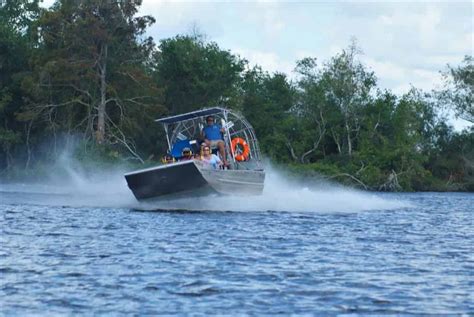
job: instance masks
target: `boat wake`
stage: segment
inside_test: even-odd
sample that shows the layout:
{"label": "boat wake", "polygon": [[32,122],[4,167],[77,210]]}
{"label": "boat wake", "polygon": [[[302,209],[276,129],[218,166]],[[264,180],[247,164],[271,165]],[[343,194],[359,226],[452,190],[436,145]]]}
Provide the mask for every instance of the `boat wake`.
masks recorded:
{"label": "boat wake", "polygon": [[285,212],[352,212],[376,210],[389,210],[398,209],[410,206],[407,202],[383,197],[379,194],[354,190],[326,183],[319,183],[310,185],[291,180],[270,167],[267,171],[264,191],[261,196],[220,196],[214,195],[197,198],[186,198],[148,202],[139,202],[134,198],[125,181],[122,170],[97,173],[87,176],[79,170],[75,169],[69,169],[67,179],[54,179],[45,184],[0,184],[1,204],[32,204],[57,206],[123,208],[144,211],[211,211],[262,212],[268,211]]}
{"label": "boat wake", "polygon": [[171,210],[182,211],[225,211],[248,212],[268,211],[285,212],[352,212],[376,210],[390,210],[403,208],[411,206],[408,202],[382,197],[378,194],[359,191],[324,182],[310,185],[291,180],[273,169],[267,169],[263,195],[257,196],[220,196],[216,195],[197,198],[184,198],[165,201],[160,201],[141,203],[134,209],[141,210],[158,210],[167,211]]}

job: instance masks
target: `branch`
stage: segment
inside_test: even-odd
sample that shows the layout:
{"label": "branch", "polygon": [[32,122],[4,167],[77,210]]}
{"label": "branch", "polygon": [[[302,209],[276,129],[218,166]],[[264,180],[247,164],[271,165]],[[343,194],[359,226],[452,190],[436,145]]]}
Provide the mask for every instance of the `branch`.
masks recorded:
{"label": "branch", "polygon": [[136,79],[133,75],[128,72],[118,72],[119,74],[130,77],[133,81],[141,86],[142,86],[142,85],[139,80]]}
{"label": "branch", "polygon": [[86,95],[92,100],[94,99],[88,90],[85,90],[80,88],[73,84],[47,84],[49,85],[40,84],[40,86],[57,87],[70,87],[77,91]]}
{"label": "branch", "polygon": [[362,181],[350,174],[346,173],[341,173],[339,174],[334,175],[326,178],[330,179],[335,178],[342,176],[348,177],[355,181],[361,185],[362,185],[365,190],[367,190],[370,188],[362,182]]}
{"label": "branch", "polygon": [[133,156],[143,164],[145,162],[144,161],[136,152],[132,147],[134,145],[131,145],[128,143],[124,134],[118,126],[112,121],[110,117],[106,114],[107,119],[117,130],[121,136],[121,138],[117,137],[116,135],[111,132],[113,137],[115,137],[118,142],[125,146],[125,147],[132,155]]}
{"label": "branch", "polygon": [[293,161],[297,161],[298,159],[296,155],[295,154],[293,147],[292,148],[291,144],[289,140],[286,140],[286,144],[288,148],[290,151],[290,153],[292,157],[295,160]]}
{"label": "branch", "polygon": [[389,191],[396,191],[401,189],[401,187],[399,184],[398,179],[398,175],[403,174],[401,173],[397,174],[394,170],[392,170],[388,177],[386,182],[380,186],[379,185],[379,190],[384,191],[388,190]]}
{"label": "branch", "polygon": [[323,129],[322,133],[321,130],[319,136],[318,141],[313,144],[313,148],[306,152],[302,155],[300,160],[302,164],[305,164],[305,157],[314,152],[318,148],[320,143],[322,139],[324,134],[325,134],[325,130]]}
{"label": "branch", "polygon": [[40,106],[37,108],[47,109],[59,107],[61,107],[76,103],[83,105],[87,107],[90,107],[91,105],[82,101],[79,99],[75,99],[63,103],[57,104],[48,104]]}
{"label": "branch", "polygon": [[356,173],[356,175],[359,175],[363,170],[367,168],[364,163],[365,162],[361,161],[361,167]]}

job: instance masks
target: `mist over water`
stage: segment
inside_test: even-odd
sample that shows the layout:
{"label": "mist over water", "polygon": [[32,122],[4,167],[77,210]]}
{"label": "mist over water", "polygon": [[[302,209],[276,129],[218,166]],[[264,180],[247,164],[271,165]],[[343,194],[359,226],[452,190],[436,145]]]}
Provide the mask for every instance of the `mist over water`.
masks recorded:
{"label": "mist over water", "polygon": [[50,167],[48,176],[43,180],[26,183],[0,183],[0,194],[5,202],[22,204],[26,203],[42,205],[82,207],[107,207],[130,208],[136,203],[134,196],[128,189],[125,178],[122,176],[126,169],[122,167],[112,168],[86,168],[80,163],[71,158],[69,154],[65,153],[59,157],[57,162]]}
{"label": "mist over water", "polygon": [[50,178],[38,183],[20,184],[0,184],[0,192],[9,202],[26,203],[45,205],[83,207],[81,206],[98,207],[125,208],[140,210],[242,211],[273,211],[296,212],[350,212],[397,209],[409,206],[407,202],[391,199],[383,198],[372,193],[357,191],[325,182],[311,183],[296,180],[285,175],[273,167],[267,168],[264,191],[261,196],[235,196],[231,197],[214,195],[198,198],[186,198],[148,202],[138,202],[128,187],[123,174],[129,171],[121,166],[115,169],[96,169],[92,172],[84,168],[79,164],[65,156],[53,169]]}

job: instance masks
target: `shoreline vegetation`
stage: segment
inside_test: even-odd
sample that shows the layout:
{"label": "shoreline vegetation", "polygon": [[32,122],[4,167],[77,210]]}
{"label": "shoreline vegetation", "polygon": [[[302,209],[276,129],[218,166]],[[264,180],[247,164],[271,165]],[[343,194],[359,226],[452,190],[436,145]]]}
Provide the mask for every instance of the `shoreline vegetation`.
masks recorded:
{"label": "shoreline vegetation", "polygon": [[[263,154],[274,164],[300,177],[320,178],[371,191],[474,191],[474,69],[472,56],[467,56],[456,66],[448,66],[442,72],[444,85],[442,89],[425,92],[415,87],[401,97],[378,87],[376,74],[358,60],[361,52],[355,39],[343,50],[328,60],[322,61],[311,55],[296,62],[294,79],[280,73],[270,74],[228,50],[223,49],[195,31],[156,42],[146,35],[146,29],[156,21],[152,16],[136,16],[142,1],[114,2],[96,0],[84,1],[59,1],[49,9],[41,8],[36,0],[8,0],[0,9],[0,178],[2,182],[43,177],[51,173],[49,166],[66,150],[70,152],[69,159],[80,163],[84,170],[124,165],[133,169],[156,164],[165,153],[166,146],[161,128],[154,120],[160,117],[215,106],[227,107],[241,112],[255,128]],[[448,110],[473,124],[469,128],[457,132],[449,123],[446,116]]]}

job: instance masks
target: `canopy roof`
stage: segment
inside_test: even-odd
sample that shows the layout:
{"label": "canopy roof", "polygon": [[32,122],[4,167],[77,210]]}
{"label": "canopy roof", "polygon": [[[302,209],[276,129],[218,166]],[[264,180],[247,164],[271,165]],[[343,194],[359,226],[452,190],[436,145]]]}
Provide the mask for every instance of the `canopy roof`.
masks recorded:
{"label": "canopy roof", "polygon": [[178,115],[162,118],[154,121],[159,122],[165,124],[169,124],[188,120],[200,117],[212,115],[224,112],[226,109],[218,107],[214,107],[212,108],[208,108],[195,111]]}

